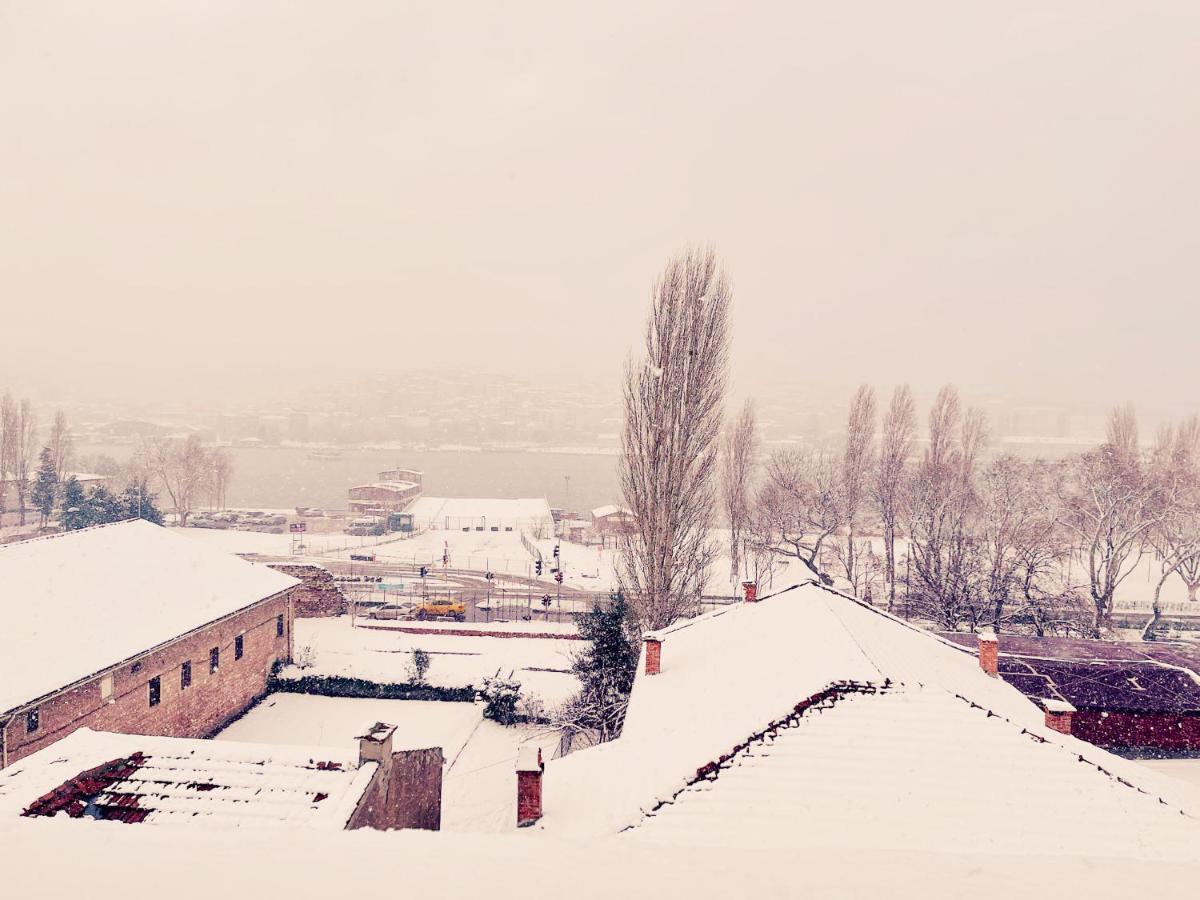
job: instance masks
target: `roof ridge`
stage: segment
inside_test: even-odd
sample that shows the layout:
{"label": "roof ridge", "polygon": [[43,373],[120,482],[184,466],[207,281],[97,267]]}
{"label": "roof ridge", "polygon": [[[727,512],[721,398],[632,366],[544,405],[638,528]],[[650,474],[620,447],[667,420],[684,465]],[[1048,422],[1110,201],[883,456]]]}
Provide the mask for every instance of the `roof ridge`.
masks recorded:
{"label": "roof ridge", "polygon": [[149,524],[155,524],[136,516],[111,522],[94,524],[77,529],[69,529],[54,533],[36,535],[0,544],[0,551],[13,547],[54,540],[116,526],[124,525],[140,521],[145,521]]}

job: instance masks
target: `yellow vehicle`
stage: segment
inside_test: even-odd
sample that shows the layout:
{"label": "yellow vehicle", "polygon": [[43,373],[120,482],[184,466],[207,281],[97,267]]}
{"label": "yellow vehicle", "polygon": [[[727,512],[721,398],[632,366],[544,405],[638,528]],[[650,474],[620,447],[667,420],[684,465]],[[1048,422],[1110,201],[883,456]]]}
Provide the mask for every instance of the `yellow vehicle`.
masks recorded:
{"label": "yellow vehicle", "polygon": [[445,598],[419,600],[415,605],[415,615],[418,620],[440,617],[451,617],[458,621],[465,621],[465,605],[462,601]]}

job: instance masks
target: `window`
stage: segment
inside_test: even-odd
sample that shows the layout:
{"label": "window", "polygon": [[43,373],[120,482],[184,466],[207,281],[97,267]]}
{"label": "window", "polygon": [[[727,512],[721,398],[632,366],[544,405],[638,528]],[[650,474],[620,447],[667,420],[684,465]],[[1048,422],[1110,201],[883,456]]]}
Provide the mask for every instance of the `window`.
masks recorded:
{"label": "window", "polygon": [[113,676],[110,674],[101,678],[100,683],[100,694],[102,702],[110,702],[113,697]]}
{"label": "window", "polygon": [[148,683],[149,693],[149,706],[152,707],[159,705],[161,698],[161,678],[156,676],[150,679]]}
{"label": "window", "polygon": [[182,662],[180,673],[180,684],[181,690],[186,689],[192,684],[192,675],[191,660]]}
{"label": "window", "polygon": [[235,656],[235,660],[239,660],[243,657],[244,651],[244,635],[237,635],[235,638],[234,650]]}
{"label": "window", "polygon": [[142,662],[137,662],[132,665],[130,669],[131,674],[136,674],[140,672],[142,668]]}
{"label": "window", "polygon": [[220,653],[219,648],[215,647],[210,650],[209,661],[210,674],[216,674],[219,668],[220,658]]}
{"label": "window", "polygon": [[277,637],[282,637],[284,634],[285,626],[284,614],[277,615],[276,624],[276,633]]}
{"label": "window", "polygon": [[37,708],[26,711],[26,727],[27,733],[34,733],[40,728],[40,712]]}

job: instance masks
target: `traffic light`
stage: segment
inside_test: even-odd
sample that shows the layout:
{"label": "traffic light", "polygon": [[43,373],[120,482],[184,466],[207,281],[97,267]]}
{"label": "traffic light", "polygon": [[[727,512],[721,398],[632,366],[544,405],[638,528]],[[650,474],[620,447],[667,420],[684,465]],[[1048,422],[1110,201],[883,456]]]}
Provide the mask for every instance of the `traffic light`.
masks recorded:
{"label": "traffic light", "polygon": [[428,568],[423,564],[420,568],[420,577],[423,578],[427,577],[428,573]]}
{"label": "traffic light", "polygon": [[556,571],[555,575],[555,579],[559,584],[563,584],[564,577],[561,569]]}
{"label": "traffic light", "polygon": [[541,576],[543,572],[543,563],[540,558],[535,561],[535,573],[537,576]]}
{"label": "traffic light", "polygon": [[494,573],[490,572],[486,572],[485,577],[486,580],[491,581],[495,579]]}
{"label": "traffic light", "polygon": [[550,595],[544,595],[542,599],[542,603],[544,607],[548,608],[551,604],[551,599]]}
{"label": "traffic light", "polygon": [[560,548],[558,544],[556,544],[553,551],[553,556],[557,559],[560,555]]}

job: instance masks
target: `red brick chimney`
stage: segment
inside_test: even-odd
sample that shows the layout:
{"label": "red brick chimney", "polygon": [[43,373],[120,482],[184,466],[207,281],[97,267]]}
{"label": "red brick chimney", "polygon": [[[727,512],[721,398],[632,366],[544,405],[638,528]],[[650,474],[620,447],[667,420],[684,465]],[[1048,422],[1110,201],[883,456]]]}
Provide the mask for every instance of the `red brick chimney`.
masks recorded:
{"label": "red brick chimney", "polygon": [[519,748],[516,768],[517,776],[517,827],[525,827],[535,824],[542,816],[542,781],[544,766],[540,749],[529,745],[523,745]]}
{"label": "red brick chimney", "polygon": [[979,663],[982,670],[991,677],[998,677],[998,639],[995,633],[980,633],[978,639],[978,647]]}
{"label": "red brick chimney", "polygon": [[1046,727],[1057,732],[1068,735],[1072,734],[1072,717],[1076,709],[1069,702],[1052,699],[1042,699],[1038,701],[1044,710]]}
{"label": "red brick chimney", "polygon": [[744,592],[744,602],[751,603],[757,602],[757,586],[755,581],[743,581],[742,585]]}
{"label": "red brick chimney", "polygon": [[661,648],[662,642],[660,638],[653,634],[649,634],[644,637],[645,643],[645,675],[659,675],[661,671]]}

